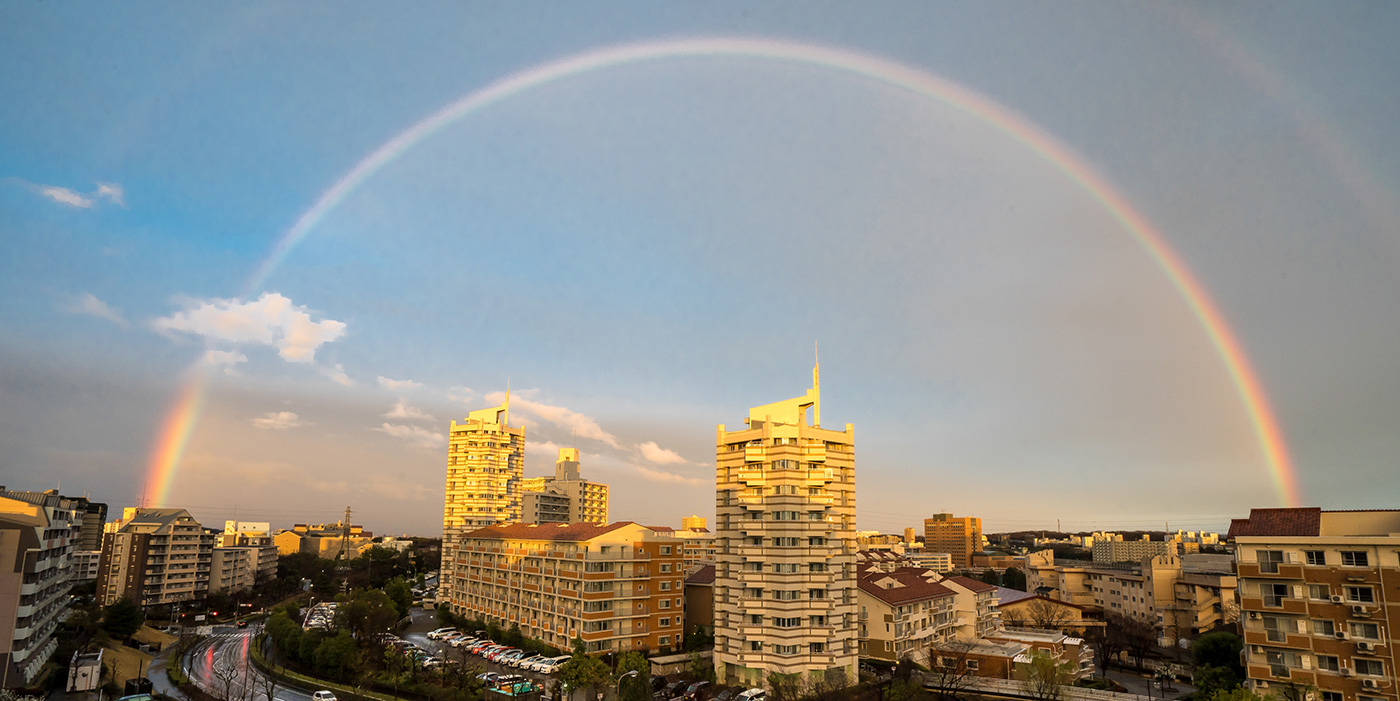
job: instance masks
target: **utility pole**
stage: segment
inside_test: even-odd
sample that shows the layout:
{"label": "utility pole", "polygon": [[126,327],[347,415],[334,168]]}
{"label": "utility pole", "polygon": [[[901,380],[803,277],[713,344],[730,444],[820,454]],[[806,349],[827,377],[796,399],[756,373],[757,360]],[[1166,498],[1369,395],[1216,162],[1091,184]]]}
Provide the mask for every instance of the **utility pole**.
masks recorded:
{"label": "utility pole", "polygon": [[350,531],[350,524],[352,512],[351,507],[347,506],[342,524],[342,545],[340,551],[340,555],[343,568],[348,569],[349,563],[348,547]]}

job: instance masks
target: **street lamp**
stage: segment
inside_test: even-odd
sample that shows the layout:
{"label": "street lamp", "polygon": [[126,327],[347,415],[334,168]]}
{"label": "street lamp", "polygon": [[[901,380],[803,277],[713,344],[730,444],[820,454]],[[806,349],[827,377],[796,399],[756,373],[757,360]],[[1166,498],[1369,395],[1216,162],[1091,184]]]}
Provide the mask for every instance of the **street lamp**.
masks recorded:
{"label": "street lamp", "polygon": [[639,675],[639,670],[631,670],[619,676],[615,685],[615,696],[620,697],[620,686],[623,679],[630,677],[635,677]]}

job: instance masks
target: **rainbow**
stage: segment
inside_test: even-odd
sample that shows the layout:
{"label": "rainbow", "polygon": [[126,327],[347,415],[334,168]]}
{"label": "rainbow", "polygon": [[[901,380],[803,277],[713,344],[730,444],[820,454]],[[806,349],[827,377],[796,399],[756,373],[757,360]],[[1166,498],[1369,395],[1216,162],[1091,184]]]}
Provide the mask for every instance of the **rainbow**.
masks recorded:
{"label": "rainbow", "polygon": [[186,372],[187,376],[160,426],[152,452],[146,483],[146,490],[142,497],[142,506],[158,506],[166,503],[181,459],[197,421],[205,399],[209,368],[208,364],[201,355],[201,360]]}
{"label": "rainbow", "polygon": [[[354,166],[317,199],[285,233],[250,279],[245,296],[259,289],[286,255],[334,208],[378,170],[446,126],[478,110],[531,89],[587,73],[630,64],[680,58],[713,57],[751,58],[825,67],[882,82],[954,107],[1015,138],[1072,180],[1116,218],[1158,264],[1199,321],[1220,356],[1243,403],[1281,501],[1288,506],[1300,504],[1299,488],[1282,434],[1263,389],[1237,339],[1206,292],[1161,235],[1130,204],[1069,149],[1005,107],[940,77],[891,61],[837,49],[776,40],[739,38],[690,38],[610,46],[552,61],[508,75],[450,104],[390,139]],[[151,466],[150,480],[162,500],[169,491],[184,446],[197,417],[206,373],[193,371],[188,385],[182,390],[163,424]]]}

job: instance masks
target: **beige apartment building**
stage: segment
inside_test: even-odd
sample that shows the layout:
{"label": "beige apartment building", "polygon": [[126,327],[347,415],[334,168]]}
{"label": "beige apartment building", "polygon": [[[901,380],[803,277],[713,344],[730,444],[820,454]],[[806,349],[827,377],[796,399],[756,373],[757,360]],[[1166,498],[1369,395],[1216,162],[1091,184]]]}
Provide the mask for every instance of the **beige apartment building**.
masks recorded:
{"label": "beige apartment building", "polygon": [[982,550],[982,525],[979,517],[956,517],[948,513],[939,513],[924,521],[925,536],[924,547],[925,551],[933,553],[949,553],[954,568],[968,568],[972,566],[972,554]]}
{"label": "beige apartment building", "polygon": [[814,367],[813,386],[804,396],[750,409],[746,428],[730,432],[722,425],[717,427],[715,633],[714,663],[719,680],[761,687],[770,673],[799,674],[805,682],[841,677],[853,683],[857,678],[858,634],[856,578],[854,428],[847,423],[844,432],[821,428],[819,374]]}
{"label": "beige apartment building", "polygon": [[590,524],[516,524],[491,526],[466,532],[460,539],[457,577],[461,584],[448,602],[455,614],[492,622],[506,629],[515,623],[526,636],[567,651],[575,637],[583,638],[588,652],[667,651],[678,649],[684,638],[685,586],[680,547],[672,538],[630,521],[601,526]]}
{"label": "beige apartment building", "polygon": [[104,606],[127,597],[140,606],[160,605],[206,598],[209,586],[215,536],[206,530],[183,508],[125,508],[121,520],[108,524],[109,533],[104,540],[97,582],[97,599]]}
{"label": "beige apartment building", "polygon": [[522,521],[529,523],[591,523],[602,526],[608,523],[609,497],[609,485],[583,480],[580,475],[579,452],[577,448],[560,448],[553,477],[525,478],[520,482]]}
{"label": "beige apartment building", "polygon": [[937,581],[938,575],[927,569],[907,567],[884,571],[872,566],[864,571],[858,583],[860,653],[862,657],[871,657],[893,661],[907,658],[922,663],[929,651],[937,644],[952,640],[956,634],[958,618],[956,593]]}
{"label": "beige apartment building", "polygon": [[72,568],[73,524],[77,517],[74,501],[53,492],[9,492],[0,487],[0,674],[4,680],[0,688],[26,687],[35,681],[58,646],[55,632],[67,608]]}
{"label": "beige apartment building", "polygon": [[695,515],[687,517],[683,517],[681,521],[681,530],[703,531],[707,530],[708,523],[706,518]]}
{"label": "beige apartment building", "polygon": [[1260,694],[1312,687],[1319,701],[1378,701],[1400,697],[1397,679],[1400,645],[1400,510],[1327,511],[1317,508],[1252,509],[1248,518],[1233,520],[1228,536],[1235,543],[1245,644],[1244,656],[1249,686]]}
{"label": "beige apartment building", "polygon": [[522,514],[520,487],[523,476],[525,428],[508,426],[509,393],[502,405],[470,412],[462,423],[452,422],[450,426],[445,497],[439,597],[452,602],[461,602],[466,588],[466,565],[459,551],[462,534],[486,526],[519,522]]}
{"label": "beige apartment building", "polygon": [[[322,559],[337,559],[344,550],[352,560],[365,545],[373,541],[373,533],[365,530],[362,526],[352,524],[347,527],[344,520],[334,523],[312,524],[295,524],[292,529],[278,532],[272,539],[280,556],[301,553],[314,555]],[[221,542],[229,542],[231,535],[233,543],[261,543],[261,540],[249,535],[230,534],[226,531],[221,537]]]}

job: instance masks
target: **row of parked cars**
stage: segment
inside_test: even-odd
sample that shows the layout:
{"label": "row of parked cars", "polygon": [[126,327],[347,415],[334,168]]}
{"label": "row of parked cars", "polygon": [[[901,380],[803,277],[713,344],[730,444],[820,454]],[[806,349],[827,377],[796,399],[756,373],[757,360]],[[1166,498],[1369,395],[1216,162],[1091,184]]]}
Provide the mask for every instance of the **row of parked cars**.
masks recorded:
{"label": "row of parked cars", "polygon": [[666,683],[665,677],[653,676],[651,679],[654,701],[766,701],[766,692],[760,688],[745,689],[736,687],[719,688],[710,682],[682,680]]}
{"label": "row of parked cars", "polygon": [[461,648],[488,661],[505,666],[548,674],[557,672],[570,657],[569,655],[549,657],[505,645],[471,634],[458,631],[454,628],[441,628],[428,633],[428,638],[457,648]]}
{"label": "row of parked cars", "polygon": [[382,638],[383,642],[413,660],[422,667],[426,669],[441,666],[446,661],[427,650],[422,648],[410,641],[402,639],[397,636],[386,633]]}

